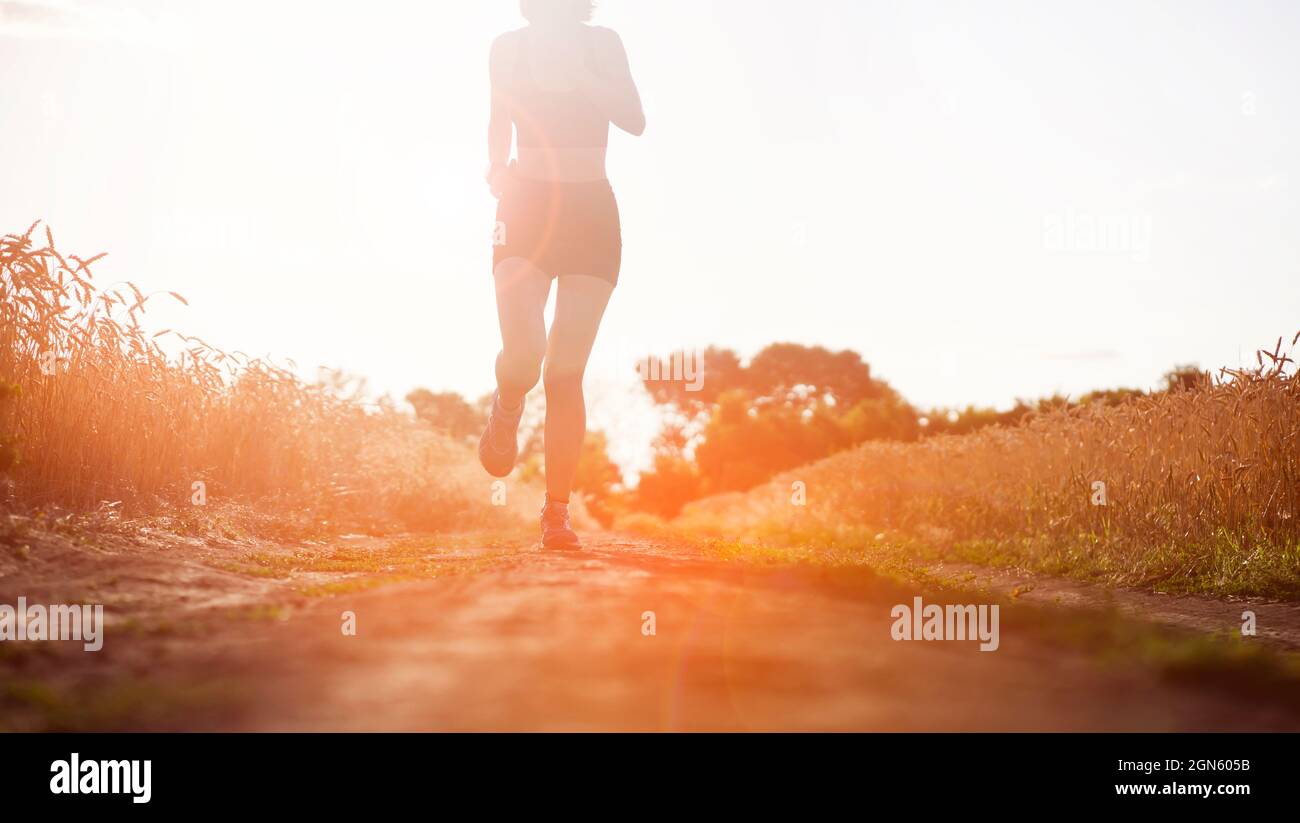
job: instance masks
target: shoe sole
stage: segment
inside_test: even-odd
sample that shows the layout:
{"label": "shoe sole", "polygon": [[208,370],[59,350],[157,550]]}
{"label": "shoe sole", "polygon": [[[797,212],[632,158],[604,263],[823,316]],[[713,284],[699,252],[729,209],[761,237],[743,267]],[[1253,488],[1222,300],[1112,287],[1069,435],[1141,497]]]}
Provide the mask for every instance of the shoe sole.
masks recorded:
{"label": "shoe sole", "polygon": [[543,539],[541,544],[543,549],[554,550],[578,550],[582,548],[581,541],[563,541],[553,540],[549,542]]}
{"label": "shoe sole", "polygon": [[488,456],[494,454],[484,438],[481,438],[478,451],[478,455],[481,465],[489,475],[499,478],[507,478],[514,469],[517,458],[517,452],[511,456],[507,466],[503,455],[499,465]]}

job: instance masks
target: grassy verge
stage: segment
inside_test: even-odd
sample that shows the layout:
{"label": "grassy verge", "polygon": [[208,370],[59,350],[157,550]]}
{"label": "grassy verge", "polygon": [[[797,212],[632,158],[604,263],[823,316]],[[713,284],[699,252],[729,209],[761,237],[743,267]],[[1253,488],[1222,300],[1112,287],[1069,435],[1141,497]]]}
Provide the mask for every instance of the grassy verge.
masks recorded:
{"label": "grassy verge", "polygon": [[948,560],[1002,566],[1164,591],[1300,599],[1300,383],[1280,340],[1273,352],[1261,352],[1257,370],[1227,370],[1190,388],[1135,397],[1122,404],[1054,408],[1035,415],[1017,427],[992,427],[969,434],[933,437],[910,443],[871,442],[785,474],[749,492],[726,494],[693,503],[667,525],[643,515],[630,518],[619,527],[733,541],[833,562],[844,555],[890,565]]}

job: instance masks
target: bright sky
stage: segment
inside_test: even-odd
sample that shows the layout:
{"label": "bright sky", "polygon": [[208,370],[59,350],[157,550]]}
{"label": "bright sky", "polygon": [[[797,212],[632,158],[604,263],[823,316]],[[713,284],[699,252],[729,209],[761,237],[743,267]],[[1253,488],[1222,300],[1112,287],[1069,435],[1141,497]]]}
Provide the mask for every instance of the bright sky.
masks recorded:
{"label": "bright sky", "polygon": [[[630,389],[636,355],[718,343],[748,355],[774,340],[853,348],[916,405],[1010,404],[1014,398],[1121,385],[1149,387],[1175,362],[1217,366],[1251,361],[1254,348],[1300,330],[1300,177],[1300,5],[1293,2],[885,1],[605,0],[596,21],[622,33],[650,123],[644,138],[613,137],[610,174],[623,210],[625,265],[589,374],[593,425],[611,430],[626,463],[644,451],[645,415],[615,396]],[[192,307],[154,307],[149,322],[194,333],[219,346],[342,368],[399,397],[415,385],[479,395],[489,390],[498,337],[489,276],[493,206],[484,184],[488,44],[497,33],[521,25],[515,0],[338,2],[274,0],[0,0],[0,158],[0,231],[20,231],[38,217],[50,221],[65,253],[110,252],[96,278],[182,291]]]}

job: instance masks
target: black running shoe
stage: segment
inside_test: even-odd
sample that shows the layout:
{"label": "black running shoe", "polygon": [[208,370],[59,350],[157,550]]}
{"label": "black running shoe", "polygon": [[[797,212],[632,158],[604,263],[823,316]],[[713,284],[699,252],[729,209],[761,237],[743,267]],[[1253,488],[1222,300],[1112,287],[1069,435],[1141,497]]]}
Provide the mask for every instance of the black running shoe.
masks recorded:
{"label": "black running shoe", "polygon": [[542,541],[543,548],[550,549],[576,549],[581,547],[580,540],[571,526],[567,504],[547,501],[541,513]]}
{"label": "black running shoe", "polygon": [[490,475],[503,478],[509,475],[514,467],[518,453],[517,433],[524,406],[522,401],[518,409],[511,411],[504,410],[500,404],[499,393],[494,393],[487,425],[481,437],[478,451],[481,464]]}

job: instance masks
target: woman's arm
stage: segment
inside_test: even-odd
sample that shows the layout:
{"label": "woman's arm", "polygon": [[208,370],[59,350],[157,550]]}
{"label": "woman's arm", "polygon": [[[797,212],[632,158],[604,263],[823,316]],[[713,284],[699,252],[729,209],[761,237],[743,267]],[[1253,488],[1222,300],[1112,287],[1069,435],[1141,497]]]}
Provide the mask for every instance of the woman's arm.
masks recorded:
{"label": "woman's arm", "polygon": [[605,111],[614,125],[635,136],[643,134],[646,127],[646,121],[639,92],[633,79],[625,48],[618,34],[612,30],[601,27],[592,27],[591,31],[596,40],[596,53],[598,60],[596,71],[587,73],[585,91]]}
{"label": "woman's arm", "polygon": [[510,50],[507,42],[508,34],[497,38],[492,44],[489,69],[491,88],[491,103],[488,131],[488,146],[489,166],[487,181],[494,196],[501,197],[500,175],[506,170],[510,155],[513,133],[512,119],[507,95],[503,83],[506,76]]}

